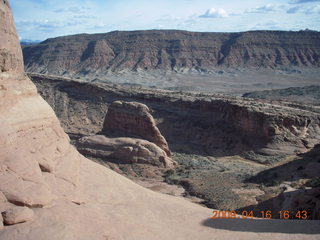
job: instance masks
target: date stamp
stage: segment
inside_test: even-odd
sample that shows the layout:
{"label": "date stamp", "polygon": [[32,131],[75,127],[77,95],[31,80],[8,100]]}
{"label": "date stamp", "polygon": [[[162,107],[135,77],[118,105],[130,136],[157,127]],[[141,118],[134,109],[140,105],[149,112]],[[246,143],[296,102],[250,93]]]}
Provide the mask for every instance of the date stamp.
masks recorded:
{"label": "date stamp", "polygon": [[272,212],[271,210],[254,212],[255,211],[245,211],[245,210],[240,213],[237,214],[236,211],[213,210],[212,213],[211,219],[251,219],[255,218],[270,219],[276,218],[277,219],[286,219],[306,220],[309,218],[308,213],[309,212],[305,210],[301,210],[294,212],[288,211],[284,211]]}

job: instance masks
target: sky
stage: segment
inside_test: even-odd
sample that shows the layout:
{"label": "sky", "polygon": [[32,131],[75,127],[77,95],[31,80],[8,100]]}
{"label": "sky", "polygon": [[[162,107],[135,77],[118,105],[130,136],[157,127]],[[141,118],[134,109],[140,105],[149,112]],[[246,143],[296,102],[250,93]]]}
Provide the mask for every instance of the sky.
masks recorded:
{"label": "sky", "polygon": [[320,0],[225,0],[221,1],[215,0],[163,0],[159,1],[151,0],[69,0],[10,0],[20,39],[41,40],[54,37],[82,33],[102,33],[119,30],[174,29],[205,32],[232,32],[256,30],[299,30],[303,29],[320,30]]}

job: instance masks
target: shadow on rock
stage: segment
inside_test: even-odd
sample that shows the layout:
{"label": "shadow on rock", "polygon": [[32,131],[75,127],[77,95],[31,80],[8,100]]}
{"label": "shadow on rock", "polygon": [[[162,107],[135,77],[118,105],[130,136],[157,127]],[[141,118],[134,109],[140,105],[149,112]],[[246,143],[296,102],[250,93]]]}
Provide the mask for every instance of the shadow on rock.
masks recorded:
{"label": "shadow on rock", "polygon": [[269,220],[263,219],[265,220],[259,219],[208,219],[204,221],[203,220],[202,225],[216,229],[221,229],[231,231],[247,232],[264,233],[273,233],[296,234],[320,234],[320,221],[298,220]]}
{"label": "shadow on rock", "polygon": [[308,152],[301,154],[294,160],[287,163],[261,172],[257,175],[247,180],[248,182],[255,183],[262,183],[267,186],[273,186],[280,183],[284,181],[292,181],[304,178],[312,178],[320,176],[320,144],[318,144]]}
{"label": "shadow on rock", "polygon": [[263,201],[256,205],[249,206],[236,210],[237,213],[240,214],[244,211],[253,211],[254,216],[261,217],[261,212],[270,211],[272,218],[283,218],[284,211],[287,211],[290,215],[290,219],[292,218],[294,219],[301,218],[303,211],[306,219],[320,220],[320,188],[314,188],[312,189],[305,190],[301,189],[295,190],[296,189],[291,189],[265,201]]}

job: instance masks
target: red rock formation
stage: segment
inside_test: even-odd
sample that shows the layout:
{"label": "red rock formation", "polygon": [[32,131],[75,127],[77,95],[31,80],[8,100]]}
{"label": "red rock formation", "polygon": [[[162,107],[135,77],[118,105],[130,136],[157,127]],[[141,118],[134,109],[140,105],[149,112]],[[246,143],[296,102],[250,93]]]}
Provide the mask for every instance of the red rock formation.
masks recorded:
{"label": "red rock formation", "polygon": [[150,113],[149,109],[146,105],[136,102],[114,101],[108,108],[104,123],[102,132],[106,133],[108,136],[108,132],[120,131],[119,135],[120,134],[132,134],[143,138],[154,143],[166,152],[168,156],[171,156],[171,152],[165,139],[160,132],[156,125],[155,121]]}
{"label": "red rock formation", "polygon": [[77,147],[80,152],[87,155],[107,159],[111,159],[121,163],[135,163],[150,164],[155,166],[171,168],[177,165],[172,159],[168,157],[166,153],[155,144],[145,140],[139,139],[122,137],[118,138],[108,138],[99,134],[94,136],[89,136],[81,138],[78,143]]}
{"label": "red rock formation", "polygon": [[23,72],[24,67],[23,65],[21,48],[16,46],[19,46],[19,42],[14,23],[12,15],[10,11],[10,7],[7,1],[2,1],[2,4],[0,4],[0,23],[1,21],[0,29],[1,37],[0,60],[0,72]]}

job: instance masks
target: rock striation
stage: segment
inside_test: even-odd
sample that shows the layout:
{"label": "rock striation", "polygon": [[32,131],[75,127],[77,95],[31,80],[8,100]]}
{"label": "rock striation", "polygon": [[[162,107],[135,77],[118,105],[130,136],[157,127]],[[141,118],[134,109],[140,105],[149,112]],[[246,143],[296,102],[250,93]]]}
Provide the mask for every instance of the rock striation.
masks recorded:
{"label": "rock striation", "polygon": [[118,138],[108,138],[102,135],[97,135],[93,136],[89,136],[81,138],[78,142],[77,147],[80,152],[86,155],[97,157],[110,160],[115,159],[117,163],[128,163],[130,164],[135,163],[150,164],[155,166],[171,168],[175,166],[175,162],[170,158],[167,155],[163,150],[153,143],[145,140],[132,138],[126,138],[122,137]]}
{"label": "rock striation", "polygon": [[[0,119],[1,123],[0,132],[0,150],[1,154],[0,163],[0,190],[5,196],[8,201],[15,204],[33,207],[48,205],[52,199],[52,194],[48,186],[45,182],[39,166],[44,163],[51,162],[56,165],[55,171],[62,173],[64,169],[59,167],[59,159],[57,155],[57,148],[61,145],[61,151],[65,153],[68,148],[68,138],[60,127],[59,123],[54,114],[47,104],[37,93],[36,87],[34,86],[23,72],[23,66],[22,55],[11,12],[7,1],[1,1],[1,39],[0,54],[1,58],[0,93],[1,100],[0,105]],[[44,136],[48,136],[47,143],[44,143],[40,138]],[[33,107],[37,104],[37,110]],[[49,143],[53,145],[46,145]]]}
{"label": "rock striation", "polygon": [[167,143],[165,139],[162,135],[157,127],[154,119],[150,113],[150,109],[145,105],[141,103],[135,102],[115,101],[109,105],[103,126],[102,132],[105,132],[108,136],[108,134],[112,134],[128,136],[129,134],[140,137],[154,143],[167,153],[169,157],[171,154]]}
{"label": "rock striation", "polygon": [[150,70],[154,69],[171,70],[191,69],[205,71],[215,68],[237,68],[241,67],[270,68],[299,66],[306,67],[320,67],[320,33],[309,31],[290,32],[282,31],[259,31],[232,33],[220,33],[192,32],[172,30],[153,30],[149,31],[118,31],[101,34],[84,34],[48,39],[38,44],[24,47],[25,69],[30,72],[57,75],[82,76],[98,72],[102,74],[115,71],[130,70]]}

